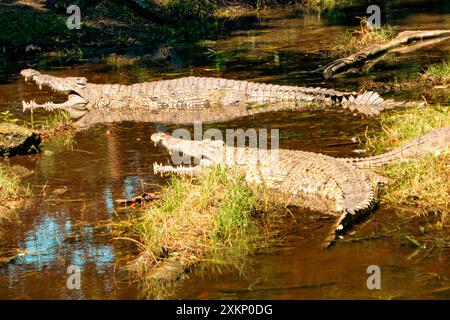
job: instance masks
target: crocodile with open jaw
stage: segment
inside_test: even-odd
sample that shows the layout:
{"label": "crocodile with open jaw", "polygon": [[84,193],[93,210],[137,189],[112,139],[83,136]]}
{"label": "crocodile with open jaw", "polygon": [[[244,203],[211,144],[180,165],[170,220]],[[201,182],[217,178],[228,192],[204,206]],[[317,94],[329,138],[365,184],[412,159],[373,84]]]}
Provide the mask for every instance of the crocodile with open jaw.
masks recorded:
{"label": "crocodile with open jaw", "polygon": [[[329,247],[347,231],[349,227],[366,214],[372,211],[377,202],[374,187],[377,183],[386,183],[387,179],[367,169],[407,160],[413,157],[419,157],[432,153],[448,152],[450,148],[450,127],[434,130],[418,138],[412,140],[392,151],[376,156],[364,158],[335,158],[316,153],[295,150],[279,149],[275,152],[256,148],[230,146],[219,140],[202,140],[192,141],[175,138],[165,133],[156,133],[151,136],[151,140],[156,144],[160,144],[171,152],[180,152],[187,156],[201,160],[198,165],[191,167],[154,164],[154,173],[163,173],[174,172],[181,174],[200,175],[204,167],[212,165],[221,165],[245,177],[250,184],[260,184],[287,196],[280,199],[289,199],[292,204],[308,207],[338,216],[329,235],[325,241],[325,247]],[[324,200],[317,202],[317,196]],[[327,199],[332,201],[331,208]]]}
{"label": "crocodile with open jaw", "polygon": [[366,92],[361,94],[354,92],[340,92],[332,89],[274,85],[218,78],[198,77],[186,77],[177,79],[138,83],[130,85],[110,84],[91,84],[83,77],[58,77],[44,74],[32,69],[25,69],[20,72],[26,80],[30,79],[41,88],[46,85],[57,92],[68,95],[68,101],[59,104],[51,102],[39,104],[34,101],[28,102],[23,101],[23,109],[43,108],[49,110],[62,109],[68,111],[79,126],[86,126],[96,123],[118,122],[123,121],[177,123],[191,123],[195,121],[210,122],[223,122],[260,113],[287,110],[295,110],[309,108],[325,108],[331,106],[339,106],[368,115],[375,115],[383,110],[408,105],[408,103],[382,99],[376,92]]}

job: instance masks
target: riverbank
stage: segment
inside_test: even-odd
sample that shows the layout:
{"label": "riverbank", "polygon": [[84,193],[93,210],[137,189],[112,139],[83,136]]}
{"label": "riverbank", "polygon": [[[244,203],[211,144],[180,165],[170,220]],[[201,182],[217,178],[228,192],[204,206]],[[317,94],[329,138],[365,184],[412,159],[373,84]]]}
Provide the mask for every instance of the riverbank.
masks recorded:
{"label": "riverbank", "polygon": [[297,10],[316,10],[327,9],[338,5],[343,1],[331,0],[304,0],[291,2],[253,1],[239,1],[235,2],[207,0],[145,1],[125,1],[121,0],[107,1],[102,0],[91,3],[87,1],[79,1],[81,16],[80,29],[70,29],[65,25],[70,15],[66,13],[66,5],[64,1],[38,1],[0,3],[1,14],[0,19],[0,57],[7,59],[30,55],[70,56],[81,57],[90,53],[109,49],[114,51],[132,46],[142,47],[157,43],[166,43],[196,39],[206,39],[218,36],[239,16],[251,15],[275,8],[291,8]]}
{"label": "riverbank", "polygon": [[144,298],[167,298],[178,280],[184,278],[186,273],[196,265],[202,262],[209,266],[229,267],[241,263],[245,257],[268,249],[282,240],[276,237],[276,227],[282,219],[283,210],[275,206],[261,190],[253,190],[248,186],[243,177],[236,176],[219,167],[214,167],[199,180],[188,177],[173,176],[168,185],[161,190],[161,199],[150,203],[138,210],[129,218],[118,225],[126,230],[126,235],[137,244],[140,254],[128,267],[141,287]]}

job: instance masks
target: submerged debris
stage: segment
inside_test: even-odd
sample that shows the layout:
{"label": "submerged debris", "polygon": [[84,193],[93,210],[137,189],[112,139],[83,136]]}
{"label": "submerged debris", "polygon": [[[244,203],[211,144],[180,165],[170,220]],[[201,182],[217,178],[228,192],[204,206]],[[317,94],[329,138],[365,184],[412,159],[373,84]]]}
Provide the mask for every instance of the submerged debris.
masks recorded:
{"label": "submerged debris", "polygon": [[137,204],[141,204],[153,200],[159,199],[162,197],[158,194],[154,193],[147,193],[148,192],[141,194],[141,195],[130,198],[124,199],[116,199],[114,203],[122,205],[126,206],[129,206]]}

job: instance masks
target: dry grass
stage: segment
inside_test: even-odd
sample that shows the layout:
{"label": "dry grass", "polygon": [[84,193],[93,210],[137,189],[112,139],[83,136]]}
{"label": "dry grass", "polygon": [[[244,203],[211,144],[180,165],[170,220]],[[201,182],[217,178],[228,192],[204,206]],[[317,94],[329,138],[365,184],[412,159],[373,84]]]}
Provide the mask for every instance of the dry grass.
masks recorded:
{"label": "dry grass", "polygon": [[7,172],[5,165],[0,165],[0,201],[11,199],[16,199],[20,197],[21,193],[20,182],[20,178],[16,175]]}
{"label": "dry grass", "polygon": [[260,0],[253,3],[247,3],[239,1],[228,0],[219,5],[215,11],[214,16],[218,18],[235,19],[247,15],[255,14],[262,15],[270,15],[277,10],[292,10],[297,11],[301,10],[303,12],[311,9],[317,11],[341,7],[345,5],[345,0],[300,0],[287,3],[280,3],[275,0]]}
{"label": "dry grass", "polygon": [[425,158],[389,166],[383,170],[383,174],[395,180],[396,181],[382,197],[382,202],[405,206],[416,209],[408,212],[415,212],[420,214],[433,215],[438,218],[438,226],[442,226],[447,220],[450,209],[450,155],[444,155],[442,156],[429,156]]}
{"label": "dry grass", "polygon": [[254,13],[257,9],[250,5],[244,3],[240,3],[237,1],[227,1],[227,5],[223,6],[219,6],[215,11],[215,15],[217,18],[236,19],[245,15]]}
{"label": "dry grass", "polygon": [[378,29],[373,28],[369,27],[368,21],[365,17],[360,19],[360,28],[352,32],[350,31],[345,32],[337,41],[332,49],[333,55],[338,56],[346,56],[353,53],[372,45],[384,44],[388,42],[394,38],[396,34],[395,28],[387,24]]}
{"label": "dry grass", "polygon": [[139,57],[135,57],[131,56],[121,55],[113,53],[113,54],[106,55],[103,59],[103,60],[106,64],[118,69],[122,69],[121,68],[135,65],[139,63],[140,59]]}

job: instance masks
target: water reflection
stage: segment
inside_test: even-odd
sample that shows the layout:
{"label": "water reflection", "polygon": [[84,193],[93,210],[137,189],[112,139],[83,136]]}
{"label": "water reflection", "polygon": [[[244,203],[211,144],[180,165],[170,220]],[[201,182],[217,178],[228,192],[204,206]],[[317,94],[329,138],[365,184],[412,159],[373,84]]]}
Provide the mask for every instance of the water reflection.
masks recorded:
{"label": "water reflection", "polygon": [[[51,153],[11,159],[12,163],[22,164],[36,171],[28,180],[37,192],[46,195],[46,201],[37,199],[32,207],[20,212],[21,224],[11,225],[4,236],[8,246],[29,252],[13,263],[0,267],[0,298],[136,298],[136,287],[119,287],[115,281],[114,263],[125,253],[115,243],[96,240],[95,222],[115,219],[114,199],[133,196],[143,191],[154,191],[165,181],[152,174],[151,164],[155,161],[165,162],[168,156],[163,150],[154,148],[149,139],[151,132],[169,127],[156,124],[125,124],[98,126],[77,134],[74,139],[46,142],[43,148]],[[189,75],[217,76],[284,84],[334,87],[355,91],[366,80],[381,80],[416,76],[424,65],[438,60],[450,53],[448,42],[430,50],[424,50],[383,62],[366,75],[343,76],[334,82],[325,82],[315,70],[329,61],[326,52],[332,42],[349,27],[357,25],[356,15],[362,15],[360,6],[348,11],[328,11],[321,14],[280,13],[271,17],[250,18],[239,22],[227,36],[213,40],[159,47],[135,54],[121,53],[72,62],[41,59],[37,61],[17,62],[0,66],[0,111],[11,110],[18,118],[30,117],[22,113],[21,100],[28,100],[36,96],[44,101],[58,99],[52,92],[25,84],[17,75],[18,71],[29,64],[40,70],[52,69],[52,74],[64,76],[84,76],[96,83],[130,83]],[[394,266],[387,269],[386,276],[391,295],[404,295],[408,289],[424,292],[420,284],[414,282],[402,287],[408,277],[413,278],[429,269],[448,276],[449,259],[416,263],[406,259],[412,252],[386,242],[345,245],[330,253],[319,252],[314,245],[320,238],[320,228],[327,229],[323,222],[304,223],[295,224],[289,243],[274,254],[262,255],[249,259],[245,276],[235,270],[225,271],[219,278],[195,273],[178,294],[186,298],[307,298],[376,297],[365,292],[358,276],[375,255],[380,264]],[[281,147],[322,152],[331,155],[351,155],[350,138],[364,130],[368,121],[355,121],[353,116],[345,113],[314,112],[310,113],[278,113],[237,120],[231,123],[210,125],[222,128],[281,128]],[[425,7],[427,12],[412,5],[398,9],[395,2],[385,2],[386,22],[398,24],[403,28],[442,28],[449,25],[450,14],[442,14],[439,7]],[[67,267],[72,264],[82,267],[82,291],[74,292],[66,289]],[[282,290],[287,285],[335,283],[323,288]],[[65,194],[54,196],[51,192],[62,187],[69,188]],[[247,287],[280,289],[249,292]],[[36,121],[45,119],[46,113],[35,113]],[[386,217],[377,213],[380,225]],[[415,98],[411,92],[405,92],[406,97]]]}

